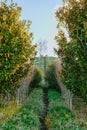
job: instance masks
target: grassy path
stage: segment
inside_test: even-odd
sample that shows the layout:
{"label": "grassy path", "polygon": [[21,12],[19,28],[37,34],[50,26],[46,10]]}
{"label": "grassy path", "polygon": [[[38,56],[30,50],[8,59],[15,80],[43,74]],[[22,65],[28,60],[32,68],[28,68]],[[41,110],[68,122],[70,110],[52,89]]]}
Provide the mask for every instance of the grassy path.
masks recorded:
{"label": "grassy path", "polygon": [[[30,95],[28,99],[20,111],[9,120],[5,123],[1,123],[0,126],[0,130],[87,130],[81,127],[80,123],[77,121],[75,117],[69,109],[64,106],[64,103],[62,99],[60,94],[55,90],[51,89],[46,91],[42,91],[42,89],[36,89],[36,88],[32,90]],[[42,123],[40,119],[44,119],[42,121]]]}

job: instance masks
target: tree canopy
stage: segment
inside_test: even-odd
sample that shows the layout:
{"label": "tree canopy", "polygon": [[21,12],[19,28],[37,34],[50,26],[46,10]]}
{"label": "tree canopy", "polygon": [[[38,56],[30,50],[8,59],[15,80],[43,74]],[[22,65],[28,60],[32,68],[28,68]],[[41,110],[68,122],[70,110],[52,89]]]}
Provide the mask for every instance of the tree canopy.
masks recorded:
{"label": "tree canopy", "polygon": [[31,23],[30,21],[22,20],[20,20],[21,12],[22,8],[20,7],[16,4],[12,2],[11,3],[9,6],[6,2],[1,2],[0,7],[0,93],[4,93],[11,92],[17,88],[18,87],[21,80],[26,74],[27,73],[29,69],[33,59],[35,55],[35,50],[36,46],[32,44],[33,35],[30,31],[30,27]]}
{"label": "tree canopy", "polygon": [[[59,45],[59,47],[58,51],[56,50],[59,56],[61,57],[62,61],[62,67],[61,78],[63,82],[67,87],[68,88],[78,95],[84,98],[85,99],[87,99],[87,1],[85,0],[64,0],[64,5],[61,7],[57,9],[55,13],[57,22],[58,22],[57,27],[59,29],[58,33],[55,37],[55,38]],[[64,32],[61,28],[61,27],[66,28],[67,32],[69,35],[69,41],[68,41],[66,36]]]}

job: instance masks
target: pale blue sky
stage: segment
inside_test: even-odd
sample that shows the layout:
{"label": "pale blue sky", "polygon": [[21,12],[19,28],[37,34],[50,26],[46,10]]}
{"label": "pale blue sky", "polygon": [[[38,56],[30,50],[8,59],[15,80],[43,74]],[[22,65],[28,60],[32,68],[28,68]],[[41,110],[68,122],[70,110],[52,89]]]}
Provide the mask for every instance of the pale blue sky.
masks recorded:
{"label": "pale blue sky", "polygon": [[[13,1],[18,3],[22,8],[22,13],[21,18],[23,19],[27,19],[28,21],[28,19],[32,21],[31,30],[31,31],[34,35],[34,41],[36,44],[41,37],[42,40],[46,39],[48,42],[48,51],[47,53],[51,55],[53,55],[53,49],[56,45],[56,43],[54,39],[55,36],[57,31],[56,27],[57,23],[55,20],[55,13],[54,15],[55,10],[57,7],[58,6],[62,5],[62,0],[13,0]],[[11,0],[7,0],[9,1]]]}

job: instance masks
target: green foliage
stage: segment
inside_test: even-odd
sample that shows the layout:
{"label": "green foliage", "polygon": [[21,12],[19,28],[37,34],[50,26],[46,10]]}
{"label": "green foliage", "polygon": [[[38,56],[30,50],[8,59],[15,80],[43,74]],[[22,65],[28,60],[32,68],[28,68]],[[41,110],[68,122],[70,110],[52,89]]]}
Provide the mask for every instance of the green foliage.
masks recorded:
{"label": "green foliage", "polygon": [[32,91],[29,97],[29,98],[22,108],[20,112],[15,115],[9,120],[5,123],[1,124],[0,129],[2,128],[2,130],[40,130],[40,127],[39,116],[43,110],[41,109],[43,109],[42,105],[43,107],[42,96],[42,90],[40,89],[36,89],[32,90]]}
{"label": "green foliage", "polygon": [[1,101],[0,99],[0,108],[2,108],[7,105],[6,100],[4,97]]}
{"label": "green foliage", "polygon": [[[63,29],[62,31],[60,30],[55,38],[57,41],[59,45],[58,55],[61,57],[62,61],[62,65],[61,78],[63,82],[66,86],[68,88],[74,92],[72,93],[74,93],[82,97],[87,101],[87,64],[87,1],[85,0],[78,1],[74,0],[66,0],[64,6],[59,8],[56,12],[56,18],[58,22],[58,31],[60,27],[60,26],[65,27],[69,35],[70,41],[68,42],[66,37],[65,37]],[[66,5],[67,3],[67,7]]]}
{"label": "green foliage", "polygon": [[52,130],[56,129],[57,130],[78,130],[76,129],[82,130],[79,125],[78,121],[76,121],[74,116],[70,110],[63,105],[64,104],[60,95],[57,91],[53,90],[49,90],[48,97],[49,95],[49,105],[48,114],[46,118],[45,119],[46,124],[48,128],[48,130],[52,129]]}
{"label": "green foliage", "polygon": [[41,69],[44,73],[44,57],[46,60],[46,66],[47,66],[56,60],[56,57],[43,56],[39,57],[35,57],[34,64],[41,68]]}
{"label": "green foliage", "polygon": [[54,62],[52,63],[48,66],[48,67],[46,71],[45,78],[45,79],[48,83],[49,84],[49,88],[52,88],[58,90],[60,92],[61,92],[60,88],[56,79],[56,75],[55,62]]}
{"label": "green foliage", "polygon": [[40,86],[42,79],[42,73],[39,67],[37,66],[35,66],[34,69],[34,75],[30,85],[30,87],[34,88],[35,87],[40,87]]}
{"label": "green foliage", "polygon": [[[11,3],[9,6],[7,3],[3,2],[1,2],[0,7],[0,93],[5,93],[5,94],[9,92],[10,93],[16,89],[18,87],[21,80],[26,74],[29,71],[30,65],[32,62],[33,58],[35,54],[35,47],[36,46],[32,45],[32,40],[33,36],[32,33],[29,32],[31,23],[29,20],[28,22],[25,20],[20,20],[21,10],[21,6],[20,8],[17,4]],[[31,62],[28,62],[29,61]]]}

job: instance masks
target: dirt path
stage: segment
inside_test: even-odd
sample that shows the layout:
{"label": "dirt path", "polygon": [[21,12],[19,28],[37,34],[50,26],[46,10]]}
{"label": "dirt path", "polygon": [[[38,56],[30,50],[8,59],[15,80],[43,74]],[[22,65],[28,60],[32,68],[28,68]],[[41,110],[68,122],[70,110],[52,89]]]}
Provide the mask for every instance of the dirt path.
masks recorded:
{"label": "dirt path", "polygon": [[43,110],[42,115],[40,115],[40,120],[41,126],[41,130],[48,130],[47,127],[45,123],[45,117],[47,116],[48,108],[48,103],[49,105],[48,100],[48,90],[49,89],[45,88],[43,90],[43,105],[44,109]]}

